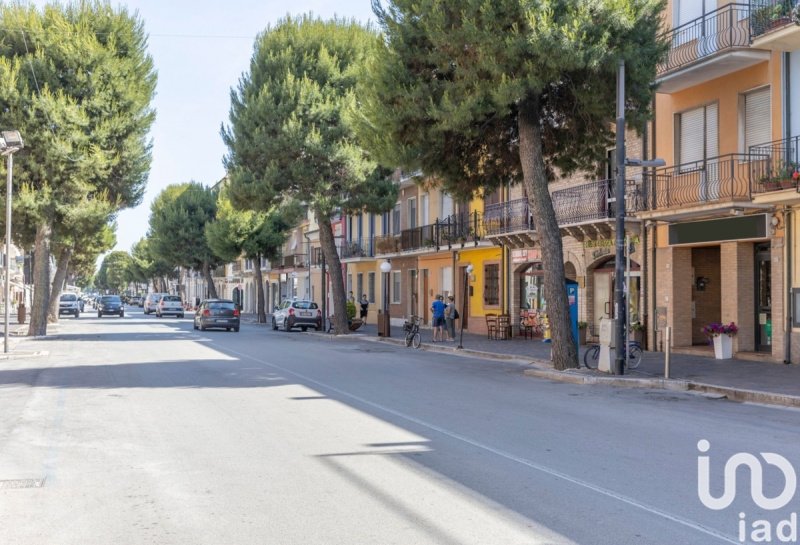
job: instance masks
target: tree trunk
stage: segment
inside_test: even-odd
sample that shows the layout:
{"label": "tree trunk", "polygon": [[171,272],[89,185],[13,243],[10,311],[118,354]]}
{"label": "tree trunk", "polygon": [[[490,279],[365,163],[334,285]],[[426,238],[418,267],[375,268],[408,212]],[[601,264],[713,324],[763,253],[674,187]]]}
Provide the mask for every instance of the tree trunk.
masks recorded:
{"label": "tree trunk", "polygon": [[322,214],[317,209],[315,213],[319,228],[319,236],[321,249],[328,266],[328,271],[331,279],[334,313],[334,326],[337,334],[346,334],[350,333],[346,309],[346,298],[344,281],[339,256],[337,252],[331,222],[328,214]]}
{"label": "tree trunk", "polygon": [[521,103],[518,119],[520,142],[519,152],[523,175],[523,182],[527,195],[529,206],[535,221],[536,229],[542,250],[542,262],[545,273],[544,278],[544,293],[547,306],[546,310],[552,338],[552,358],[555,369],[578,368],[578,353],[575,341],[572,337],[564,269],[562,240],[550,193],[542,150],[542,135],[539,123],[540,114],[538,97],[527,99]]}
{"label": "tree trunk", "polygon": [[261,255],[260,253],[256,255],[256,261],[254,269],[254,279],[257,284],[257,309],[258,323],[266,323],[267,320],[265,308],[265,298],[263,282],[263,277],[261,269]]}
{"label": "tree trunk", "polygon": [[58,322],[59,316],[59,307],[60,297],[68,271],[68,268],[72,253],[72,248],[67,247],[62,249],[58,256],[54,278],[52,283],[50,297],[48,313],[48,323],[54,323]]}
{"label": "tree trunk", "polygon": [[208,263],[203,263],[202,268],[203,275],[206,280],[208,286],[208,290],[209,298],[215,299],[218,298],[216,287],[213,282],[213,278],[211,273],[211,269]]}
{"label": "tree trunk", "polygon": [[28,336],[45,336],[47,332],[47,316],[50,294],[50,238],[52,234],[52,227],[48,220],[44,220],[37,228],[35,240],[33,282],[34,280],[34,298],[32,304]]}

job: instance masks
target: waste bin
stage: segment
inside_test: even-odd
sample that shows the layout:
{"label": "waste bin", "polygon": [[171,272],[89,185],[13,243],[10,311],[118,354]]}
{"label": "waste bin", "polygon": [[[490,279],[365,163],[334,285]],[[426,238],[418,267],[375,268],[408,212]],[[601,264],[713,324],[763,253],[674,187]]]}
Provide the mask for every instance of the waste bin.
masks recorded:
{"label": "waste bin", "polygon": [[24,304],[22,303],[21,302],[18,306],[18,314],[17,316],[19,325],[20,324],[24,324],[26,320],[26,308]]}
{"label": "waste bin", "polygon": [[386,337],[390,337],[390,317],[387,313],[386,315],[382,310],[378,310],[377,319],[377,324],[378,336]]}

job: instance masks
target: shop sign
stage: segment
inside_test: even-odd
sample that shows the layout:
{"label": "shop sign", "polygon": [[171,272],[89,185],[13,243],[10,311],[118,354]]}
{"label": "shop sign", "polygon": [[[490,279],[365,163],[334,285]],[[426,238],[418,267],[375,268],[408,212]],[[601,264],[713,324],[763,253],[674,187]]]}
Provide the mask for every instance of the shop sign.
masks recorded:
{"label": "shop sign", "polygon": [[[588,240],[584,241],[583,246],[585,249],[594,248],[613,248],[615,245],[615,239],[607,238],[608,239]],[[637,245],[640,241],[639,235],[634,235],[629,238],[629,242]]]}
{"label": "shop sign", "polygon": [[541,261],[541,249],[524,249],[522,250],[512,250],[512,263],[517,263],[536,262]]}
{"label": "shop sign", "polygon": [[612,252],[610,248],[598,248],[592,252],[592,259],[595,260],[603,256],[610,255]]}

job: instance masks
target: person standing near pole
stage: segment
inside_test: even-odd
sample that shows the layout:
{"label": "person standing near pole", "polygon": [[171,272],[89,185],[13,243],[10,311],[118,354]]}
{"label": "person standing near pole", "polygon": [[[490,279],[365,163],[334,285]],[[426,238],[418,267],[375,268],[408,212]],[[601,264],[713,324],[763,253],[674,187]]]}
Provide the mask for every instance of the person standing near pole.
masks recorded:
{"label": "person standing near pole", "polygon": [[[445,314],[446,306],[443,300],[443,296],[439,294],[431,306],[433,322],[433,342],[440,342],[444,341]],[[436,337],[438,332],[438,338]]]}
{"label": "person standing near pole", "polygon": [[453,295],[449,295],[447,305],[445,312],[445,316],[447,336],[447,341],[451,342],[455,342],[455,320],[459,318],[458,312],[455,305],[455,299]]}
{"label": "person standing near pole", "polygon": [[366,325],[368,312],[369,301],[366,294],[363,294],[360,303],[360,317],[362,321],[363,325]]}

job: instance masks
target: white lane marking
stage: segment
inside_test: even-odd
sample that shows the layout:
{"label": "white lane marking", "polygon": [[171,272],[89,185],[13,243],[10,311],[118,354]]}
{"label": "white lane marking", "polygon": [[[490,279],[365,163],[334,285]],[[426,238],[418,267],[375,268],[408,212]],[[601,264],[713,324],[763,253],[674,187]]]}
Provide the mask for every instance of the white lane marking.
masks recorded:
{"label": "white lane marking", "polygon": [[247,354],[225,347],[214,346],[215,348],[228,351],[239,356],[273,368],[280,371],[362,403],[449,437],[515,462],[530,468],[627,504],[649,513],[684,526],[696,531],[732,544],[740,545],[741,541],[718,531],[677,515],[669,513],[658,508],[641,502],[630,497],[566,474],[562,472],[520,457],[443,428],[382,405],[363,398],[278,365],[261,360]]}

